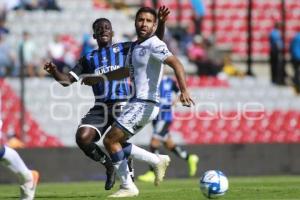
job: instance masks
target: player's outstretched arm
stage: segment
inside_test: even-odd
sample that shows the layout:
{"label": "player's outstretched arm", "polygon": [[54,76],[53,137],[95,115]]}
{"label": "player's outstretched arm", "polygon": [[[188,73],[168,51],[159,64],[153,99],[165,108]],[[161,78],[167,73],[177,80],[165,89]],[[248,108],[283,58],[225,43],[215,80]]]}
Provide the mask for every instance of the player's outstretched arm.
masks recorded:
{"label": "player's outstretched arm", "polygon": [[72,75],[63,73],[58,70],[56,65],[54,63],[50,62],[46,62],[44,65],[44,70],[48,72],[49,74],[53,76],[55,80],[59,82],[61,85],[65,87],[68,86],[74,82],[75,82],[75,78]]}
{"label": "player's outstretched arm", "polygon": [[190,107],[190,106],[195,104],[191,97],[190,96],[189,91],[188,93],[185,79],[185,74],[183,66],[179,60],[174,56],[170,56],[163,62],[166,64],[170,66],[174,70],[181,94],[180,95],[180,100],[183,105],[186,106]]}
{"label": "player's outstretched arm", "polygon": [[158,24],[157,29],[155,33],[157,37],[161,40],[163,39],[165,31],[165,23],[167,20],[167,18],[170,13],[169,9],[167,7],[163,6],[161,6],[158,11]]}
{"label": "player's outstretched arm", "polygon": [[107,80],[118,80],[123,79],[129,76],[129,68],[127,67],[121,67],[121,68],[111,71],[105,74],[95,75],[86,75],[82,76],[82,79],[81,84],[87,85],[91,85],[90,86],[98,83],[103,82]]}

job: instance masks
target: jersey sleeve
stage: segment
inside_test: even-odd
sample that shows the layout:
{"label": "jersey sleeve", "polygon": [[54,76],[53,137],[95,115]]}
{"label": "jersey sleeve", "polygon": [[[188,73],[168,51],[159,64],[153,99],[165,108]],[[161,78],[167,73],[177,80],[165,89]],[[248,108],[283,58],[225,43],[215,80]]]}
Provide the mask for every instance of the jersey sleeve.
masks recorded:
{"label": "jersey sleeve", "polygon": [[84,55],[83,57],[80,58],[74,68],[69,72],[77,81],[79,80],[79,76],[83,74],[88,73],[88,70],[87,70],[89,67],[87,59],[86,59]]}
{"label": "jersey sleeve", "polygon": [[171,53],[167,47],[167,45],[162,41],[161,40],[157,40],[157,41],[153,46],[152,52],[152,56],[156,59],[162,62],[164,62],[164,60],[170,56],[174,55]]}
{"label": "jersey sleeve", "polygon": [[123,49],[124,56],[125,55],[127,55],[129,51],[132,44],[132,42],[124,42],[122,43]]}

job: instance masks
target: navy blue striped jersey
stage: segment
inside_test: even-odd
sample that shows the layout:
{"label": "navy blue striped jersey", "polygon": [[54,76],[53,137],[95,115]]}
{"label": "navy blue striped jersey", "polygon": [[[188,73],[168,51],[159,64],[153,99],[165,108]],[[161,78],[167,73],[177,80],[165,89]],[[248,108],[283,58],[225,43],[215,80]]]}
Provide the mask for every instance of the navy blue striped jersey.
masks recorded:
{"label": "navy blue striped jersey", "polygon": [[169,122],[171,122],[173,118],[172,117],[172,105],[173,101],[172,98],[172,94],[174,93],[178,94],[179,90],[175,81],[173,78],[166,76],[164,76],[161,81],[159,90],[160,92],[160,112],[157,119]]}
{"label": "navy blue striped jersey", "polygon": [[[118,43],[111,46],[94,50],[81,58],[75,67],[71,70],[70,74],[74,76],[78,80],[80,75],[85,74],[104,74],[117,69],[125,66],[125,62],[127,54],[131,45],[131,42],[125,42],[123,43]],[[95,97],[96,102],[107,102],[120,101],[127,100],[130,96],[130,91],[129,78],[121,80],[106,81],[102,83],[96,84],[92,86]]]}

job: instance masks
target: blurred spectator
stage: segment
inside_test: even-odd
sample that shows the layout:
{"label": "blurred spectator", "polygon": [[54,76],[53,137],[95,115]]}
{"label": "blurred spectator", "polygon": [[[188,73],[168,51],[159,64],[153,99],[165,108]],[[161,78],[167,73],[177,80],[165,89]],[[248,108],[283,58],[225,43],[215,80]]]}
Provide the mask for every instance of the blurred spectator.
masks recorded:
{"label": "blurred spectator", "polygon": [[9,29],[5,27],[5,20],[1,20],[0,23],[0,34],[8,34],[9,33]]}
{"label": "blurred spectator", "polygon": [[223,58],[220,54],[219,50],[215,48],[213,42],[208,40],[204,40],[202,36],[200,35],[196,35],[193,40],[193,42],[188,48],[188,58],[197,65],[197,74],[201,76],[215,76],[222,70],[223,64]]}
{"label": "blurred spectator", "polygon": [[60,35],[56,35],[55,34],[54,39],[48,46],[48,55],[52,62],[57,66],[59,71],[61,72],[65,72],[67,71],[69,67],[66,64],[64,60],[65,52],[65,50],[64,45],[60,39]]}
{"label": "blurred spectator", "polygon": [[9,31],[7,27],[5,27],[7,13],[8,11],[7,4],[6,6],[5,2],[1,2],[0,0],[0,34],[3,33],[7,34],[8,32],[9,34]]}
{"label": "blurred spectator", "polygon": [[69,69],[70,67],[71,66],[75,66],[76,62],[80,55],[80,51],[81,51],[80,45],[74,37],[68,34],[63,34],[65,35],[61,35],[60,39],[64,47],[64,61],[66,65]]}
{"label": "blurred spectator", "polygon": [[22,0],[21,3],[22,1],[22,6],[25,10],[32,11],[38,9],[39,9],[39,1],[37,0]]}
{"label": "blurred spectator", "polygon": [[158,0],[152,0],[152,4],[154,9],[158,9],[159,4]]}
{"label": "blurred spectator", "polygon": [[97,48],[97,43],[90,34],[86,33],[83,36],[83,41],[81,47],[81,51],[80,56],[88,55],[86,54]]}
{"label": "blurred spectator", "polygon": [[200,61],[206,59],[207,55],[205,51],[204,43],[203,39],[201,35],[196,35],[193,40],[193,42],[188,48],[188,56],[191,61],[195,62]]}
{"label": "blurred spectator", "polygon": [[226,75],[231,76],[244,76],[245,74],[241,71],[236,68],[232,62],[232,60],[230,54],[228,54],[224,56],[224,62],[223,71]]}
{"label": "blurred spectator", "polygon": [[26,75],[30,77],[39,76],[43,75],[42,74],[42,70],[39,68],[38,64],[39,62],[40,61],[36,60],[37,56],[37,48],[34,42],[31,38],[31,36],[29,32],[25,31],[23,33],[23,39],[20,45],[20,51],[18,52],[22,53],[23,63],[23,69]]}
{"label": "blurred spectator", "polygon": [[284,81],[285,75],[285,71],[283,65],[283,56],[282,52],[283,48],[283,42],[280,30],[281,24],[282,23],[276,22],[273,29],[272,30],[269,35],[270,51],[270,56],[269,60],[271,68],[271,79],[272,83],[279,85],[285,85]]}
{"label": "blurred spectator", "polygon": [[61,9],[57,4],[56,0],[39,0],[39,7],[44,10],[50,10],[61,11]]}
{"label": "blurred spectator", "polygon": [[93,0],[93,7],[97,9],[104,9],[109,8],[109,2],[108,4],[107,0]]}
{"label": "blurred spectator", "polygon": [[298,31],[294,37],[291,41],[290,47],[290,51],[291,59],[294,71],[294,76],[293,80],[295,85],[296,92],[299,93],[300,93],[300,27],[298,27]]}
{"label": "blurred spectator", "polygon": [[125,4],[124,0],[111,0],[109,1],[111,5],[114,9],[121,10],[126,9],[128,8],[126,2]]}
{"label": "blurred spectator", "polygon": [[197,35],[202,33],[201,30],[202,26],[202,22],[205,14],[205,6],[203,0],[190,0],[193,10],[193,19],[195,30],[195,34]]}
{"label": "blurred spectator", "polygon": [[10,76],[13,71],[15,66],[15,56],[11,48],[8,44],[6,40],[6,34],[4,33],[0,33],[0,77],[8,76],[9,74]]}
{"label": "blurred spectator", "polygon": [[0,23],[2,23],[6,21],[6,18],[7,12],[5,4],[0,2]]}

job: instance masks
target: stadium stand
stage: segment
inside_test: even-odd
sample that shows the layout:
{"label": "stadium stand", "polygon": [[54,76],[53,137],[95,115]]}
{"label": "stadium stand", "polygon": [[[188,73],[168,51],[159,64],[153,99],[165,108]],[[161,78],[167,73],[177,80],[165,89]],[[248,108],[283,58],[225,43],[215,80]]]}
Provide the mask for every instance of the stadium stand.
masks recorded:
{"label": "stadium stand", "polygon": [[181,134],[186,143],[195,144],[210,144],[237,143],[241,144],[246,143],[298,143],[300,140],[300,116],[299,97],[295,96],[291,88],[277,87],[272,85],[266,81],[248,77],[243,79],[229,79],[229,87],[204,87],[193,90],[193,95],[198,97],[195,109],[192,113],[180,110],[175,113],[175,121],[172,126],[172,130],[177,133]]}
{"label": "stadium stand", "polygon": [[[291,88],[272,86],[266,78],[236,78],[222,79],[218,77],[204,77],[188,76],[187,83],[200,106],[191,112],[178,107],[175,114],[183,119],[174,122],[172,128],[176,142],[189,144],[218,143],[276,143],[299,142],[300,120],[299,97],[295,96]],[[91,91],[76,84],[70,88],[65,89],[47,79],[26,79],[26,87],[27,129],[29,136],[26,146],[55,145],[62,145],[70,146],[75,145],[74,134],[79,120],[93,102]],[[107,17],[112,21],[115,32],[115,41],[122,41],[124,34],[133,33],[134,29],[133,21],[126,12],[112,10],[105,6],[100,9],[94,8],[92,1],[72,0],[61,0],[57,2],[62,8],[61,12],[46,11],[39,10],[32,12],[9,12],[7,18],[7,25],[10,30],[9,41],[17,51],[22,32],[29,29],[40,51],[38,56],[42,59],[46,57],[46,47],[49,41],[56,34],[66,34],[77,41],[72,43],[76,52],[84,33],[89,33],[91,29],[91,24],[97,17]],[[216,5],[217,13],[216,41],[218,46],[231,46],[235,56],[242,57],[246,54],[246,29],[247,5],[244,1],[234,0],[219,0]],[[280,0],[268,1],[254,0],[254,19],[253,23],[254,33],[254,53],[257,58],[266,58],[268,53],[268,34],[275,20],[280,20],[279,10]],[[20,110],[18,97],[16,95],[20,89],[18,80],[14,79],[1,80],[1,91],[4,99],[3,104],[5,121],[4,131],[8,131],[9,126],[14,126],[15,130],[19,130],[19,123],[15,112]],[[188,0],[182,0],[179,6],[176,1],[163,1],[172,10],[168,25],[172,27],[176,25],[178,18],[183,26],[191,25],[191,6]],[[288,12],[287,17],[287,41],[293,36],[300,17],[299,11],[300,1],[286,0]],[[207,10],[204,21],[203,28],[204,35],[210,35],[212,30],[212,23],[211,0],[205,0]],[[239,106],[244,106],[253,103],[261,104],[264,110],[245,114]],[[146,144],[145,135],[149,135],[152,129],[146,128],[142,137],[134,139],[140,144]],[[262,118],[255,120],[246,118],[249,114]],[[182,14],[179,19],[176,11],[180,7]],[[128,0],[131,6],[135,6],[137,1]],[[205,104],[213,111],[205,112]],[[190,63],[184,58],[185,66],[190,67]],[[151,5],[150,1],[146,0],[144,5]],[[203,116],[212,120],[201,120]],[[211,105],[217,105],[217,109]],[[219,117],[225,115],[225,119]]]}
{"label": "stadium stand", "polygon": [[[24,147],[58,147],[63,146],[59,139],[54,136],[49,135],[43,131],[38,122],[33,119],[29,111],[25,111],[25,124],[24,128],[25,134],[25,138],[23,139],[21,134],[20,119],[21,104],[20,99],[15,93],[8,83],[6,83],[4,79],[0,79],[1,103],[2,101],[1,107],[1,111],[3,123],[2,131],[5,134],[13,132],[15,137],[22,140],[24,143]],[[9,139],[7,135],[3,137],[4,141]]]}
{"label": "stadium stand", "polygon": [[[246,56],[247,48],[246,39],[247,41],[247,1],[233,0],[218,0],[215,5],[216,21],[216,45],[220,47],[224,46],[226,48],[230,47],[234,54],[235,58],[239,58]],[[281,0],[275,0],[271,1],[265,0],[253,0],[253,20],[252,24],[253,32],[253,52],[256,59],[266,59],[269,51],[268,38],[268,34],[271,30],[275,21],[282,21],[280,12]],[[191,28],[190,24],[192,23],[192,8],[189,0],[177,1],[163,1],[159,0],[159,5],[167,5],[171,10],[171,15],[168,24],[170,26],[176,26],[178,22],[183,26]],[[288,45],[299,23],[300,15],[298,11],[300,7],[300,1],[286,0],[286,20],[286,41]],[[213,19],[212,12],[212,1],[208,0],[205,0],[206,10],[206,14],[203,21],[203,33],[206,37],[212,34]],[[151,0],[147,0],[143,3],[148,6],[152,6]],[[178,17],[179,9],[181,13]]]}

